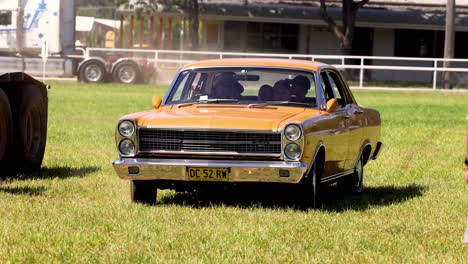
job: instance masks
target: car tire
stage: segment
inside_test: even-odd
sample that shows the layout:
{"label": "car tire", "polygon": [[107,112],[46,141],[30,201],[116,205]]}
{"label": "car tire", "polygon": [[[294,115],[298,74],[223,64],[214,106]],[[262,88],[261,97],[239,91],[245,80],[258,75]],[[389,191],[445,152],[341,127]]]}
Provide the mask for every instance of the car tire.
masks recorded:
{"label": "car tire", "polygon": [[20,166],[22,171],[34,171],[40,169],[43,159],[45,150],[47,134],[47,102],[37,87],[31,86],[33,87],[24,87],[23,89],[21,102],[18,113],[18,121],[15,128],[16,141],[18,145],[20,153],[20,160],[24,161]]}
{"label": "car tire", "polygon": [[117,65],[113,71],[113,80],[116,82],[127,84],[133,84],[137,82],[139,72],[137,66],[132,63],[126,62],[122,62]]}
{"label": "car tire", "polygon": [[8,146],[10,145],[12,133],[12,114],[9,101],[7,96],[3,90],[0,90],[0,162],[4,159],[6,155]]}
{"label": "car tire", "polygon": [[352,194],[357,194],[362,192],[363,190],[364,165],[364,160],[362,154],[361,155],[355,165],[354,172],[350,175],[346,176],[343,180],[338,181],[337,185],[340,191],[345,193]]}
{"label": "car tire", "polygon": [[313,164],[308,176],[302,183],[302,197],[304,204],[307,208],[311,208],[316,209],[320,207],[321,201],[320,197],[321,193],[321,185],[320,181],[321,175],[321,170],[316,160]]}
{"label": "car tire", "polygon": [[157,188],[153,181],[130,180],[130,184],[131,200],[133,203],[137,203],[151,205],[155,205],[157,200]]}
{"label": "car tire", "polygon": [[80,79],[84,82],[91,83],[97,83],[104,82],[106,74],[105,67],[100,62],[96,61],[88,61],[83,64],[80,68],[79,75],[80,75]]}

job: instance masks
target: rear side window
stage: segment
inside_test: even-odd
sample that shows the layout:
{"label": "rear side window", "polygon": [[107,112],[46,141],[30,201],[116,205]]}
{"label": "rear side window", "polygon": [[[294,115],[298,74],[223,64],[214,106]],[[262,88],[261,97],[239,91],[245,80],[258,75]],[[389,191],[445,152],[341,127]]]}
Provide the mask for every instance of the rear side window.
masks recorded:
{"label": "rear side window", "polygon": [[343,107],[347,105],[347,101],[346,96],[344,89],[344,84],[343,84],[341,79],[336,73],[329,71],[325,72],[321,72],[322,81],[322,85],[323,85],[325,89],[325,93],[326,101],[327,101],[333,98],[336,98],[339,105]]}
{"label": "rear side window", "polygon": [[333,86],[333,90],[336,100],[337,98],[338,103],[340,106],[344,106],[347,104],[346,97],[344,90],[343,84],[341,80],[336,73],[332,72],[328,72],[328,75],[331,77],[329,78],[332,88]]}

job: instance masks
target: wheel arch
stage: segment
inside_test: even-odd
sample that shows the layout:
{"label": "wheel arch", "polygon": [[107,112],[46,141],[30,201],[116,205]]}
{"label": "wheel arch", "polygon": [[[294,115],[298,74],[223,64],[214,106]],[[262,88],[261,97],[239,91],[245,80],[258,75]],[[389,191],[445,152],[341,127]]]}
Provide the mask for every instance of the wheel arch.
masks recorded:
{"label": "wheel arch", "polygon": [[114,74],[114,70],[120,65],[124,63],[129,63],[134,65],[136,69],[138,74],[141,75],[141,71],[139,66],[137,62],[134,60],[130,58],[120,58],[112,64],[110,71],[111,74]]}
{"label": "wheel arch", "polygon": [[357,159],[359,159],[361,156],[362,154],[363,160],[363,165],[367,165],[366,164],[369,160],[371,156],[372,152],[372,145],[369,140],[366,140],[361,147],[361,149],[359,153],[360,155],[357,157],[356,161],[357,163]]}
{"label": "wheel arch", "polygon": [[315,149],[314,155],[313,155],[311,160],[310,165],[305,175],[305,178],[307,178],[310,173],[313,163],[317,161],[317,164],[321,164],[320,165],[318,168],[319,171],[322,175],[323,171],[325,162],[326,154],[325,146],[324,146],[323,142],[320,141],[317,145]]}

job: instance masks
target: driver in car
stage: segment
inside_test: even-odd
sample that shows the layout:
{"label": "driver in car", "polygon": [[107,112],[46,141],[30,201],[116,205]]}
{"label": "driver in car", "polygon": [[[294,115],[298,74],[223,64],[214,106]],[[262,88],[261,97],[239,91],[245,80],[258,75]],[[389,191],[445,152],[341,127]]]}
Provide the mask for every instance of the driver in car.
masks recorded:
{"label": "driver in car", "polygon": [[305,76],[301,75],[297,75],[292,81],[292,85],[291,90],[293,95],[295,95],[295,101],[298,102],[306,102],[306,93],[307,95],[309,88],[310,90],[310,83],[309,79]]}
{"label": "driver in car", "polygon": [[224,72],[215,77],[213,82],[212,93],[212,98],[221,99],[240,99],[241,94],[244,90],[242,86],[234,77],[234,73],[230,72]]}
{"label": "driver in car", "polygon": [[275,101],[290,101],[292,93],[291,92],[289,82],[285,80],[281,80],[276,83],[273,88],[273,97]]}

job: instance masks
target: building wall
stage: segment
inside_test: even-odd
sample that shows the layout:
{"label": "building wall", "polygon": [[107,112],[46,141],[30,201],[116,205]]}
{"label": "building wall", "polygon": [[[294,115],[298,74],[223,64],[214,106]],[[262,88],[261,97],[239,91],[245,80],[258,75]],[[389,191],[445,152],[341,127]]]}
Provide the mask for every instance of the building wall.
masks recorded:
{"label": "building wall", "polygon": [[392,29],[380,29],[376,28],[374,30],[373,55],[376,56],[393,56],[394,54],[394,30]]}
{"label": "building wall", "polygon": [[201,24],[202,24],[202,42],[201,49],[208,51],[222,51],[224,47],[224,21],[214,20],[203,20]]}
{"label": "building wall", "polygon": [[317,26],[311,26],[310,29],[310,41],[309,50],[310,54],[325,55],[334,54],[338,55],[341,54],[339,43],[336,37],[333,33],[328,31],[327,27]]}
{"label": "building wall", "polygon": [[[333,55],[337,55],[341,54],[338,39],[329,31],[327,27],[322,25],[311,25],[301,24],[299,27],[299,35],[297,38],[297,54]],[[395,49],[395,41],[404,41],[396,38],[395,29],[387,28],[369,28],[370,32],[370,38],[361,41],[372,41],[372,44],[366,49],[370,52],[361,55],[382,56],[396,56]],[[366,81],[385,81],[408,82],[432,83],[433,72],[412,71],[374,70],[366,70],[364,76]],[[203,20],[201,49],[209,51],[223,51],[225,43],[224,33],[226,25],[224,20]],[[410,66],[432,66],[432,62],[414,62],[386,60],[373,60],[375,61],[366,60],[365,63],[369,65]],[[210,25],[217,25],[217,36],[218,42],[213,42],[213,27],[209,30]],[[341,62],[332,59],[326,60],[321,59],[324,63],[336,64]],[[241,51],[240,47],[242,46],[239,38],[239,50],[234,51]],[[208,41],[208,35],[211,35],[211,41]],[[258,50],[257,52],[272,52]],[[359,76],[356,69],[356,74],[352,76]],[[418,53],[412,56],[420,56]]]}
{"label": "building wall", "polygon": [[[432,72],[399,71],[389,70],[372,70],[367,72],[366,76],[372,81],[386,81],[407,82],[411,82],[432,83]],[[376,28],[374,31],[373,56],[395,56],[395,29],[386,29]],[[432,66],[432,62],[421,62],[415,61],[411,62],[407,61],[380,60],[371,62],[371,64],[379,65],[402,66]]]}

